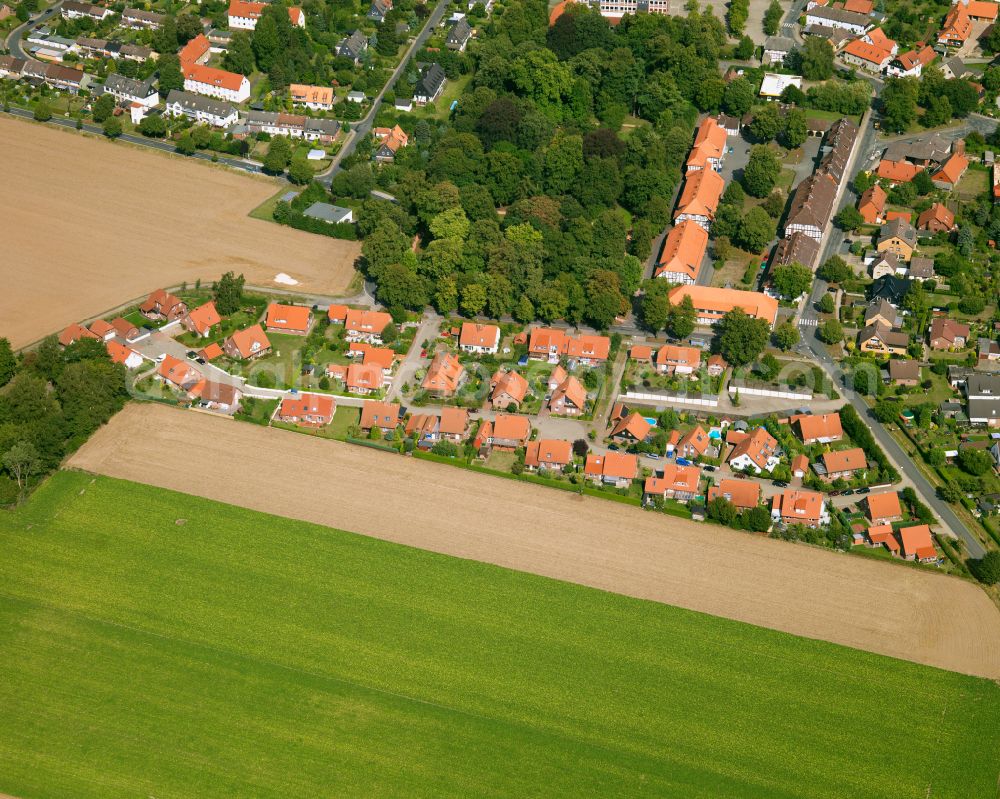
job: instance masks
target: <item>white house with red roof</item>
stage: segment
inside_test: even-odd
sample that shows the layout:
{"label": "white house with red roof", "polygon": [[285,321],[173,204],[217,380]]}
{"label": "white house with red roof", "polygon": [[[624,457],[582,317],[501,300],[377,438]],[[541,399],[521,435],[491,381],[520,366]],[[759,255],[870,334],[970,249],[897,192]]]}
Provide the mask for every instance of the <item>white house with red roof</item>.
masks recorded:
{"label": "white house with red roof", "polygon": [[224,70],[195,63],[182,64],[185,91],[220,99],[235,103],[242,103],[250,99],[250,83],[246,76]]}
{"label": "white house with red roof", "polygon": [[284,422],[291,423],[301,426],[319,427],[329,425],[332,421],[336,408],[334,397],[328,395],[304,393],[287,397],[282,400],[278,410],[278,419]]}

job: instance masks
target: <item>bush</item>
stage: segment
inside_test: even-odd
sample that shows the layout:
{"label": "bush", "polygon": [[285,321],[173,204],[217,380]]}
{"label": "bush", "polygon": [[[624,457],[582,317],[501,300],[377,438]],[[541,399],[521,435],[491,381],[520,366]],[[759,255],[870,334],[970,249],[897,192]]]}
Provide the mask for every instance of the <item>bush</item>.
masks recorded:
{"label": "bush", "polygon": [[993,550],[985,554],[983,558],[976,560],[970,562],[970,569],[975,577],[981,582],[988,585],[993,585],[1000,582],[1000,551]]}
{"label": "bush", "polygon": [[858,415],[854,407],[848,404],[843,406],[840,411],[840,415],[843,429],[854,442],[863,449],[868,459],[878,465],[881,473],[887,482],[894,483],[900,479],[899,475],[875,440],[867,424]]}

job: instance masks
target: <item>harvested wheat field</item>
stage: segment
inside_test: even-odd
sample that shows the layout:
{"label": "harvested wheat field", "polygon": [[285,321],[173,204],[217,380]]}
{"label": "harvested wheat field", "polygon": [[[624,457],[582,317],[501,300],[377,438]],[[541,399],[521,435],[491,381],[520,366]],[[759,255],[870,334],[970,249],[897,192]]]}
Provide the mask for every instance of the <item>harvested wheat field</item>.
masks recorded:
{"label": "harvested wheat field", "polygon": [[3,167],[4,222],[1,237],[0,278],[7,289],[0,295],[0,335],[7,336],[15,347],[24,346],[72,322],[91,318],[158,287],[215,278],[229,270],[245,274],[250,285],[291,288],[274,280],[282,272],[298,282],[294,289],[307,293],[336,296],[343,293],[352,279],[360,244],[306,233],[248,217],[248,213],[277,191],[277,182],[177,157],[52,129],[46,126],[3,118],[0,122],[0,148],[9,155]]}
{"label": "harvested wheat field", "polygon": [[599,499],[588,498],[342,443],[150,404],[131,404],[70,458],[71,467],[193,494],[257,510],[323,524],[437,552],[490,563],[979,676],[1000,678],[1000,612],[976,585],[954,578],[763,538],[647,512]]}

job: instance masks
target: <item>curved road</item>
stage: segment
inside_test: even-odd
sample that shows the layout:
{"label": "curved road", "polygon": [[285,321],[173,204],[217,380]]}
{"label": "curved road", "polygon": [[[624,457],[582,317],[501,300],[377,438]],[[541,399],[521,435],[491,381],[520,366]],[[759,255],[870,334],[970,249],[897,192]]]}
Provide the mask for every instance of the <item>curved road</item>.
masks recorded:
{"label": "curved road", "polygon": [[5,45],[12,56],[22,59],[27,60],[31,59],[31,56],[25,53],[21,44],[24,35],[28,29],[37,24],[46,21],[58,12],[62,5],[62,0],[58,0],[56,3],[34,18],[12,30],[5,41]]}
{"label": "curved road", "polygon": [[432,11],[423,27],[412,42],[385,85],[373,101],[371,109],[362,119],[352,124],[352,130],[343,146],[327,169],[316,178],[329,188],[333,176],[340,168],[340,164],[343,159],[353,153],[359,140],[369,133],[372,128],[375,117],[380,109],[385,93],[393,88],[414,53],[424,44],[443,17],[449,5],[448,0],[440,0]]}

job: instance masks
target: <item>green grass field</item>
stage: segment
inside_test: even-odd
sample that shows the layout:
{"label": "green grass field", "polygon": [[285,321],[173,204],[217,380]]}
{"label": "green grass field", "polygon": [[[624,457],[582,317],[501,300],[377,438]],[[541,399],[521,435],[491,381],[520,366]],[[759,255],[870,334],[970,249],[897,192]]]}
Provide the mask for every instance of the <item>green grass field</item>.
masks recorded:
{"label": "green grass field", "polygon": [[0,516],[0,649],[0,791],[20,797],[510,796],[845,797],[996,797],[1000,741],[1000,689],[993,683],[669,607],[439,555],[135,484],[60,472],[16,513]]}

